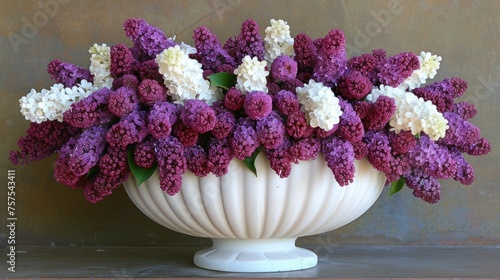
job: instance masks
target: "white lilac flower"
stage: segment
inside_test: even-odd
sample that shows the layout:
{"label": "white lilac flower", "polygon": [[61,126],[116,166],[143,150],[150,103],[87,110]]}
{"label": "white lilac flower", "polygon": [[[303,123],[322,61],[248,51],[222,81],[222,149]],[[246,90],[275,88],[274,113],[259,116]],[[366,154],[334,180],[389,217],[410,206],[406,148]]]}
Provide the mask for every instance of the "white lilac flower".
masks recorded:
{"label": "white lilac flower", "polygon": [[334,94],[330,88],[325,86],[321,83],[317,83],[311,79],[308,84],[304,84],[304,87],[297,87],[296,89],[298,100],[301,105],[301,109],[305,114],[308,122],[311,127],[319,127],[326,131],[330,131],[340,121],[340,117],[343,113],[339,104],[339,99]]}
{"label": "white lilac flower", "polygon": [[410,131],[415,135],[421,132],[423,132],[429,136],[432,140],[437,140],[440,138],[444,137],[448,128],[448,121],[444,118],[443,114],[438,111],[436,106],[430,101],[426,101],[410,92],[406,92],[404,89],[381,85],[379,88],[374,87],[370,94],[365,98],[369,101],[374,102],[382,95],[394,98],[396,106],[396,111],[389,123],[393,130],[397,133],[401,131]]}
{"label": "white lilac flower", "polygon": [[182,104],[188,99],[198,99],[206,101],[210,105],[216,101],[221,100],[222,96],[218,90],[210,86],[210,82],[203,78],[203,73],[202,66],[197,60],[189,58],[189,53],[192,53],[195,49],[184,44],[182,47],[178,45],[166,49],[156,56],[155,60],[159,66],[159,72],[163,75],[165,84],[175,103]]}
{"label": "white lilac flower", "polygon": [[93,84],[99,88],[105,87],[110,88],[112,87],[113,78],[111,77],[110,66],[111,62],[110,57],[110,47],[105,44],[100,45],[95,44],[88,50],[91,55],[91,59],[90,57],[91,64],[89,68],[90,73],[94,76],[93,80]]}
{"label": "white lilac flower", "polygon": [[234,70],[234,74],[237,75],[237,80],[236,89],[240,90],[243,94],[254,91],[261,91],[266,93],[268,92],[267,83],[267,76],[269,75],[269,71],[266,71],[266,61],[259,61],[257,57],[250,58],[247,54],[243,59],[241,64]]}
{"label": "white lilac flower", "polygon": [[71,87],[66,87],[62,84],[54,84],[49,90],[43,89],[38,93],[34,88],[27,95],[22,97],[19,101],[20,105],[20,111],[28,121],[40,123],[44,121],[48,121],[57,120],[61,122],[63,121],[63,113],[70,108],[71,104],[80,100],[88,96],[98,88],[83,79],[79,85]]}
{"label": "white lilac flower", "polygon": [[264,39],[266,52],[265,55],[265,60],[271,63],[277,57],[282,54],[290,57],[294,56],[294,48],[293,50],[294,39],[290,35],[290,28],[286,21],[281,20],[277,20],[271,19],[271,25],[264,30],[266,34]]}
{"label": "white lilac flower", "polygon": [[436,74],[440,66],[440,62],[442,59],[442,57],[435,55],[433,55],[429,52],[421,52],[418,57],[420,64],[420,68],[414,71],[410,77],[403,81],[399,88],[411,90],[420,86],[421,85],[426,83],[427,79],[433,79]]}

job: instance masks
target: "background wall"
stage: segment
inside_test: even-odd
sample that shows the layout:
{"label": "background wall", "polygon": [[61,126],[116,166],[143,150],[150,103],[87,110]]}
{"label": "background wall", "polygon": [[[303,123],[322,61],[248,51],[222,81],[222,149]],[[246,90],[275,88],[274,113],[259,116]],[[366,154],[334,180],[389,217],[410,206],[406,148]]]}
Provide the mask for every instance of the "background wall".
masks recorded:
{"label": "background wall", "polygon": [[[56,183],[52,175],[54,157],[25,166],[14,166],[7,160],[8,152],[16,147],[16,140],[25,133],[28,124],[19,113],[18,100],[33,88],[40,90],[53,84],[45,70],[49,61],[56,58],[86,67],[90,65],[88,50],[94,43],[123,44],[132,45],[122,30],[122,22],[131,17],[139,17],[162,29],[169,36],[177,35],[177,40],[192,44],[192,30],[201,25],[207,26],[221,41],[238,34],[241,22],[251,17],[261,25],[261,35],[271,19],[286,19],[291,27],[292,36],[304,31],[313,38],[322,37],[332,28],[342,28],[346,35],[349,57],[370,51],[376,48],[385,48],[389,56],[404,51],[418,52],[425,50],[444,57],[436,81],[451,76],[463,77],[469,84],[469,90],[462,99],[474,102],[480,112],[473,122],[480,127],[493,146],[492,154],[479,158],[468,158],[476,170],[476,180],[473,186],[464,187],[453,181],[442,183],[442,201],[436,205],[429,205],[413,197],[408,189],[388,199],[385,191],[375,205],[363,216],[351,224],[329,233],[300,239],[301,244],[376,245],[500,245],[500,167],[498,116],[500,81],[500,1],[410,1],[398,0],[356,1],[252,1],[231,0],[183,1],[122,1],[44,0],[37,1],[3,0],[0,5],[0,97],[0,133],[3,138],[0,144],[0,182],[0,218],[2,225],[6,219],[6,202],[7,170],[16,169],[17,242],[21,244],[64,245],[207,245],[207,239],[189,237],[165,229],[146,218],[129,200],[123,188],[118,188],[112,196],[95,205],[86,202],[81,192]],[[7,235],[5,226],[0,226],[0,244],[5,245]]]}

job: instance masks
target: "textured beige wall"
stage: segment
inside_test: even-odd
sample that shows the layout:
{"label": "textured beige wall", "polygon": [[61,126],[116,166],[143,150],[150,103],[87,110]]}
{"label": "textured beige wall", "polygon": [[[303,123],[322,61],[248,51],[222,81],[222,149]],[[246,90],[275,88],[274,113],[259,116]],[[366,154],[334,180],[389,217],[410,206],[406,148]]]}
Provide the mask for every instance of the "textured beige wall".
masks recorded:
{"label": "textured beige wall", "polygon": [[[179,41],[191,43],[192,29],[204,24],[223,41],[239,32],[240,23],[250,17],[260,23],[262,33],[271,18],[282,18],[289,22],[293,36],[304,31],[314,38],[324,36],[331,28],[341,28],[345,31],[350,56],[384,47],[390,55],[405,51],[419,52],[423,50],[441,55],[443,59],[436,81],[449,76],[458,76],[468,80],[469,86],[466,99],[475,103],[480,111],[474,122],[493,145],[493,150],[488,157],[468,158],[476,169],[476,181],[473,186],[464,187],[453,181],[443,183],[442,201],[436,205],[428,205],[413,197],[408,190],[389,199],[385,192],[372,209],[358,220],[344,228],[317,236],[300,239],[303,244],[320,244],[425,245],[500,245],[500,167],[498,116],[500,81],[500,1],[462,1],[458,0],[420,1],[388,0],[366,1],[251,1],[229,0],[187,1],[121,1],[43,0],[37,1],[1,0],[0,5],[0,96],[0,133],[3,138],[0,145],[2,156],[0,170],[0,213],[1,225],[5,220],[7,169],[16,169],[17,239],[20,244],[64,245],[199,245],[208,243],[205,239],[188,237],[162,228],[142,215],[129,200],[121,187],[114,195],[95,205],[85,202],[80,191],[71,189],[56,183],[51,173],[54,157],[25,166],[12,166],[7,159],[7,152],[15,147],[17,138],[23,135],[28,124],[19,113],[18,99],[32,88],[47,88],[53,83],[45,71],[48,62],[56,58],[87,67],[89,63],[88,49],[93,43],[130,44],[122,30],[122,23],[129,17],[140,17],[159,27],[169,36],[176,35]],[[6,231],[2,225],[0,239],[5,245]],[[42,3],[58,3],[50,7]]]}

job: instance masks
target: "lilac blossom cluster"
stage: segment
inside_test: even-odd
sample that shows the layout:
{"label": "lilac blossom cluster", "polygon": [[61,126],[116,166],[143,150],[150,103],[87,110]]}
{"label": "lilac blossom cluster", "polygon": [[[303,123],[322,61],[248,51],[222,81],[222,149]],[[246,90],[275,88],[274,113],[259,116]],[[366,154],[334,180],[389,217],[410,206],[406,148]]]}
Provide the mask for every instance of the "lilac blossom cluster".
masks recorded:
{"label": "lilac blossom cluster", "polygon": [[[263,40],[257,23],[250,19],[242,23],[240,35],[229,38],[224,44],[205,26],[194,29],[194,48],[169,38],[158,28],[141,19],[131,18],[124,23],[125,34],[133,42],[131,47],[120,44],[110,47],[93,45],[90,70],[54,59],[47,68],[51,78],[63,87],[72,87],[84,81],[95,82],[91,93],[75,100],[59,119],[30,124],[27,134],[18,141],[19,151],[11,151],[10,158],[14,164],[24,164],[56,153],[55,177],[58,182],[83,190],[86,199],[95,203],[108,195],[130,175],[132,164],[140,168],[158,168],[162,190],[173,196],[181,190],[183,173],[189,171],[200,177],[209,175],[224,176],[232,160],[244,160],[259,152],[265,153],[271,169],[283,179],[289,175],[294,164],[321,157],[332,171],[333,178],[343,187],[352,183],[355,175],[355,161],[366,158],[374,168],[384,173],[388,183],[403,179],[416,197],[432,204],[440,200],[440,179],[452,179],[469,186],[474,180],[474,171],[463,155],[485,156],[491,149],[490,144],[470,121],[478,112],[473,104],[455,101],[467,90],[467,82],[455,77],[418,87],[436,74],[441,58],[424,52],[418,55],[406,51],[389,57],[382,48],[350,59],[346,57],[344,32],[334,28],[323,37],[314,39],[302,32],[292,39],[287,22],[272,20]],[[209,86],[210,74],[228,73],[236,83],[220,88]],[[24,110],[30,110],[29,103],[24,102]]]}

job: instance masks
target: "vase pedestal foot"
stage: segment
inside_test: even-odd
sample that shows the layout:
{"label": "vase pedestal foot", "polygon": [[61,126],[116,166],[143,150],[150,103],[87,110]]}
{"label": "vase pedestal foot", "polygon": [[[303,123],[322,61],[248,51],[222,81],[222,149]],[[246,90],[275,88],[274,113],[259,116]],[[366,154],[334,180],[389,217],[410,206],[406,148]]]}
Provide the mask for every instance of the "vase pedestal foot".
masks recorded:
{"label": "vase pedestal foot", "polygon": [[210,248],[204,249],[196,253],[194,257],[194,261],[195,265],[201,268],[220,271],[233,272],[270,272],[289,271],[305,269],[316,266],[318,258],[312,251],[296,247],[295,242],[296,238],[283,238],[281,239],[212,239],[214,245]]}

